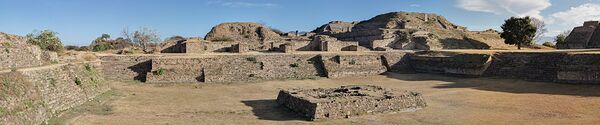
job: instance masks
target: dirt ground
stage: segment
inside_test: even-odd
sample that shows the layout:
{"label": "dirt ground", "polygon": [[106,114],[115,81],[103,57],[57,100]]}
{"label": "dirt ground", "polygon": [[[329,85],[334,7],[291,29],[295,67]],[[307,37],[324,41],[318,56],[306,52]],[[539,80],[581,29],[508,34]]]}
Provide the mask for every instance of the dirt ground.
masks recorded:
{"label": "dirt ground", "polygon": [[[595,124],[600,123],[600,86],[555,84],[555,83],[528,82],[520,80],[495,78],[475,78],[467,79],[425,74],[390,74],[379,76],[332,79],[272,81],[256,83],[208,84],[185,84],[165,85],[147,84],[131,82],[127,83],[116,82],[112,84],[114,91],[120,93],[118,98],[107,103],[111,108],[109,113],[86,113],[64,121],[70,124],[223,124],[374,124],[378,125],[397,124],[512,124],[537,124],[546,125],[555,124],[559,125],[570,124]],[[337,87],[343,85],[356,85],[365,84],[377,85],[399,90],[413,90],[423,94],[428,104],[426,108],[412,112],[360,116],[347,119],[340,119],[311,122],[278,105],[275,101],[279,89],[290,88],[304,88]]]}

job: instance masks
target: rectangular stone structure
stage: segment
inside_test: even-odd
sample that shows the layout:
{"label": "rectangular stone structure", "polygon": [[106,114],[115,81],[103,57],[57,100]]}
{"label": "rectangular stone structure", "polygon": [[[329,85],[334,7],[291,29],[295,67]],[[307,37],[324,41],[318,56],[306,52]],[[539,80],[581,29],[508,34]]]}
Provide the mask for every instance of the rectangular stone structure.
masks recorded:
{"label": "rectangular stone structure", "polygon": [[322,89],[297,89],[281,90],[277,98],[278,103],[312,120],[347,118],[354,116],[358,116],[368,114],[384,113],[389,112],[412,111],[426,107],[427,105],[422,97],[420,93],[408,91],[395,91],[382,88],[383,87],[368,85],[352,85],[350,86],[343,86],[338,88]]}

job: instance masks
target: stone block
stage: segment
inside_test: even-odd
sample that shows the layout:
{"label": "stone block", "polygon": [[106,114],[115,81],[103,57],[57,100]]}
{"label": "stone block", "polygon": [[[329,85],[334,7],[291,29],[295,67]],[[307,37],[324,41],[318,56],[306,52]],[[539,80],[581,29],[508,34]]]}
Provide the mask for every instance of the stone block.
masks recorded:
{"label": "stone block", "polygon": [[351,86],[343,86],[338,88],[322,89],[297,89],[281,90],[277,98],[278,103],[312,120],[346,118],[360,115],[381,113],[407,111],[412,111],[426,107],[427,105],[422,97],[420,93],[408,91],[396,91],[382,88],[378,86],[364,85],[353,85]]}
{"label": "stone block", "polygon": [[205,52],[205,48],[202,44],[202,42],[198,41],[193,41],[189,40],[184,43],[185,49],[185,53],[203,53]]}
{"label": "stone block", "polygon": [[285,53],[290,53],[294,52],[294,48],[292,44],[283,44],[278,47]]}
{"label": "stone block", "polygon": [[232,48],[232,52],[240,53],[244,53],[249,52],[249,50],[248,45],[243,43],[238,43],[240,44],[236,44],[231,47]]}

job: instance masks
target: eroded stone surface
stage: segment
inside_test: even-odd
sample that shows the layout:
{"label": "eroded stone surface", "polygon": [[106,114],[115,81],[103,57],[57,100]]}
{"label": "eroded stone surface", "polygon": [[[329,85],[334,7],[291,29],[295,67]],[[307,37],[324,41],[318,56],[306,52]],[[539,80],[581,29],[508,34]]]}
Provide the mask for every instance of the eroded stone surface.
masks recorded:
{"label": "eroded stone surface", "polygon": [[348,118],[354,116],[379,113],[417,110],[427,106],[420,93],[409,91],[397,91],[381,88],[383,87],[368,85],[353,85],[349,86],[344,86],[337,88],[332,88],[326,89],[322,88],[316,89],[297,89],[281,90],[278,95],[277,102],[300,114],[309,118],[312,120],[341,118]]}

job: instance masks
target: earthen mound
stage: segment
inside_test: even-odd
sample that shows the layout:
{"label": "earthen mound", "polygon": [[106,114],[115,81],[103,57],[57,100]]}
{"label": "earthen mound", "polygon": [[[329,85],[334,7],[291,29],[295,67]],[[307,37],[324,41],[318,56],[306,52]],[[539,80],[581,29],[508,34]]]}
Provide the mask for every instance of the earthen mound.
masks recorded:
{"label": "earthen mound", "polygon": [[280,35],[271,29],[267,27],[257,23],[247,22],[234,22],[232,23],[223,23],[213,27],[211,31],[205,36],[206,40],[213,41],[228,41],[249,42],[253,42],[276,41],[282,39]]}
{"label": "earthen mound", "polygon": [[499,32],[489,32],[491,31],[475,32],[469,31],[464,27],[453,24],[445,18],[436,14],[428,13],[404,12],[392,12],[376,16],[368,20],[362,21],[358,23],[341,22],[339,21],[331,22],[314,30],[315,33],[321,35],[329,35],[337,38],[341,40],[355,41],[359,41],[360,45],[369,48],[388,48],[408,50],[428,50],[451,49],[507,49],[512,47],[503,43],[503,39],[499,37]]}

